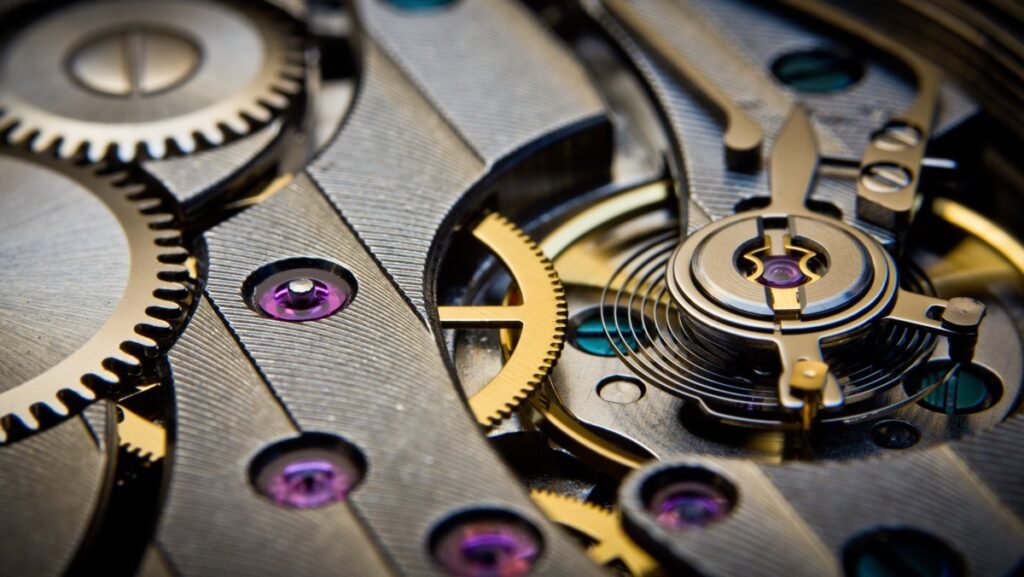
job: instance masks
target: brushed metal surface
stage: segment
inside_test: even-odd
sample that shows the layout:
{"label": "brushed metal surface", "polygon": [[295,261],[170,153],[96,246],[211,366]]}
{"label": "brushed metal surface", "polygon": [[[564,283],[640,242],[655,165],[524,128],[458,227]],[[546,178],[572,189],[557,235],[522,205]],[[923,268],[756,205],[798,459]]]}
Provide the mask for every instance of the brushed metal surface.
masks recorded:
{"label": "brushed metal surface", "polygon": [[142,162],[143,168],[157,179],[178,201],[187,215],[195,214],[210,198],[212,192],[220,190],[242,171],[251,170],[253,164],[257,162],[269,146],[281,135],[282,122],[275,121],[243,139],[215,148],[180,157]]}
{"label": "brushed metal surface", "polygon": [[359,92],[341,131],[309,169],[311,176],[343,212],[345,219],[422,315],[426,315],[423,278],[428,252],[441,222],[459,196],[473,184],[485,170],[483,161],[463,144],[460,137],[424,99],[379,48],[366,39],[363,46],[362,77]]}
{"label": "brushed metal surface", "polygon": [[[262,204],[216,227],[207,234],[210,264],[207,293],[261,373],[301,430],[336,433],[356,444],[367,456],[370,474],[353,496],[352,503],[404,575],[440,575],[424,547],[430,528],[452,511],[481,505],[498,506],[519,512],[539,526],[546,543],[546,551],[537,574],[589,574],[595,570],[575,543],[536,511],[523,489],[487,445],[457,393],[432,335],[310,179],[301,174],[293,183]],[[240,288],[249,274],[267,263],[298,256],[321,258],[346,266],[357,279],[358,291],[352,303],[338,314],[315,322],[287,323],[260,316],[246,305]]]}
{"label": "brushed metal surface", "polygon": [[182,577],[209,575],[269,576],[290,575],[387,575],[391,573],[351,507],[338,503],[310,511],[280,508],[256,492],[249,483],[249,461],[267,444],[296,435],[298,431],[207,300],[201,300],[189,326],[169,356],[173,374],[177,420],[166,501],[155,539],[164,555],[147,554],[142,568],[152,572],[161,569],[160,556]]}
{"label": "brushed metal surface", "polygon": [[[821,539],[773,484],[770,478],[753,462],[710,457],[684,456],[670,458],[630,474],[624,481],[620,491],[620,502],[627,530],[639,543],[649,545],[653,554],[669,566],[682,568],[675,559],[681,560],[703,575],[766,577],[790,576],[795,577],[839,577],[842,573],[838,562]],[[716,472],[734,485],[739,496],[731,513],[727,517],[704,528],[685,531],[669,529],[661,525],[646,511],[640,489],[646,478],[677,466],[694,466]]]}
{"label": "brushed metal surface", "polygon": [[[0,352],[0,391],[6,391],[41,374],[62,361],[97,333],[114,311],[125,291],[129,267],[129,247],[123,228],[109,208],[81,183],[48,168],[17,158],[3,156],[0,160],[3,188],[0,201],[0,282],[7,296],[0,305],[0,332],[3,342]],[[105,274],[92,274],[101,269]]]}
{"label": "brushed metal surface", "polygon": [[11,445],[0,446],[0,509],[4,516],[4,537],[0,539],[0,575],[10,577],[63,575],[84,540],[100,501],[106,459],[91,431],[82,418],[74,418]]}
{"label": "brushed metal surface", "polygon": [[[952,444],[920,451],[825,465],[799,464],[765,467],[764,471],[781,493],[837,556],[848,540],[864,532],[883,527],[906,527],[918,529],[937,537],[964,557],[969,575],[990,576],[1005,576],[1024,554],[1024,523],[1010,511],[957,454]],[[1022,469],[1019,459],[1014,466],[1020,480]]]}
{"label": "brushed metal surface", "polygon": [[[638,14],[669,39],[764,126],[767,141],[762,151],[768,155],[781,124],[798,97],[774,80],[769,71],[770,62],[790,49],[830,45],[828,36],[751,3],[728,0],[674,2],[667,0],[641,0],[631,3]],[[726,171],[722,143],[723,129],[696,95],[642,49],[595,1],[587,4],[600,23],[617,39],[650,87],[664,114],[683,157],[676,159],[691,195],[690,202],[701,210],[691,212],[690,232],[696,229],[693,216],[716,220],[732,214],[740,199],[769,196],[767,172],[745,174]],[[811,113],[821,154],[839,158],[859,158],[865,140],[879,125],[879,116],[890,110],[902,110],[914,96],[913,86],[876,62],[870,62],[863,80],[852,91],[839,95],[799,97]],[[846,221],[861,227],[884,243],[892,240],[887,231],[855,221],[855,180],[826,173],[821,174],[811,198],[832,203],[841,210]],[[943,89],[936,135],[941,135],[970,116],[976,110],[961,92],[947,84]],[[866,100],[872,104],[870,115],[858,106]]]}
{"label": "brushed metal surface", "polygon": [[522,5],[504,0],[464,0],[436,10],[402,10],[386,2],[369,0],[356,3],[359,24],[363,30],[360,92],[339,135],[310,167],[310,173],[424,318],[431,298],[429,260],[433,243],[446,244],[446,237],[435,240],[439,230],[466,193],[513,155],[564,142],[564,165],[531,167],[547,180],[576,178],[595,169],[593,147],[611,149],[603,105],[580,64]]}
{"label": "brushed metal surface", "polygon": [[[983,481],[1001,499],[1004,504],[1020,518],[1024,519],[1024,464],[1021,459],[1016,457],[1024,443],[1024,416],[1017,416],[982,434],[953,445],[955,451],[975,475]],[[1019,553],[1024,558],[1024,550]]]}
{"label": "brushed metal surface", "polygon": [[355,7],[363,28],[476,154],[490,164],[522,147],[550,134],[604,116],[604,106],[582,67],[556,38],[546,30],[522,4],[506,0],[460,0],[440,10],[400,10],[391,3],[377,0],[360,0]]}

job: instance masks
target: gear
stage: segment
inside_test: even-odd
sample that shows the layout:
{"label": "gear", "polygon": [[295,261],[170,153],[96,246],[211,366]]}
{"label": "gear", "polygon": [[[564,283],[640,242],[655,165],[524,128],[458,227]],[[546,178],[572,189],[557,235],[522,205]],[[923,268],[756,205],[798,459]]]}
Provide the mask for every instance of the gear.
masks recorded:
{"label": "gear", "polygon": [[628,537],[622,527],[617,512],[572,497],[541,490],[531,490],[531,496],[540,509],[554,522],[569,528],[585,536],[593,542],[588,551],[590,558],[596,563],[603,566],[620,561],[629,571],[633,577],[651,577],[662,574],[659,564]]}
{"label": "gear", "polygon": [[154,462],[163,458],[166,454],[166,429],[128,409],[125,405],[119,404],[117,408],[120,419],[117,425],[117,432],[120,444],[127,452],[146,462]]}
{"label": "gear", "polygon": [[501,371],[481,390],[469,398],[470,407],[480,424],[491,427],[508,417],[541,383],[556,362],[564,343],[567,318],[567,309],[562,286],[551,264],[532,240],[512,223],[496,213],[490,213],[473,230],[473,236],[485,244],[504,263],[516,285],[519,304],[508,302],[494,306],[440,306],[437,311],[443,328],[482,328],[515,329],[519,331],[519,338]]}
{"label": "gear", "polygon": [[43,406],[61,417],[102,395],[114,394],[127,377],[139,372],[143,358],[156,352],[164,339],[169,338],[189,292],[184,282],[189,276],[178,232],[168,228],[173,216],[161,212],[162,202],[141,185],[127,183],[126,175],[64,164],[40,158],[29,160],[20,156],[4,155],[0,157],[0,256],[5,264],[0,275],[7,297],[0,311],[0,333],[5,341],[0,349],[0,442],[6,441],[9,433],[20,428],[37,430]]}
{"label": "gear", "polygon": [[11,143],[27,143],[37,152],[52,148],[61,158],[82,152],[93,163],[110,153],[126,163],[139,156],[161,159],[175,149],[187,155],[203,143],[216,146],[232,136],[247,134],[288,107],[292,97],[301,91],[304,71],[301,39],[259,10],[239,4],[177,0],[155,3],[142,0],[91,1],[42,16],[11,36],[0,60],[0,129]]}

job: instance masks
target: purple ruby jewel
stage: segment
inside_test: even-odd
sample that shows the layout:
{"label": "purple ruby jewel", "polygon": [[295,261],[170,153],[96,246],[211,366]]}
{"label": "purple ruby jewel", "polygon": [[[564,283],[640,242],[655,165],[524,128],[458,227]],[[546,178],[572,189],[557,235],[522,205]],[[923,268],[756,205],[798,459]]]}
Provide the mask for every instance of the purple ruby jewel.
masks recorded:
{"label": "purple ruby jewel", "polygon": [[788,255],[783,256],[770,256],[763,259],[763,272],[756,280],[762,284],[771,288],[784,289],[795,288],[807,283],[810,279],[801,269],[799,259]]}
{"label": "purple ruby jewel", "polygon": [[521,577],[530,573],[540,555],[540,545],[535,535],[526,527],[514,522],[501,520],[480,520],[462,523],[450,529],[438,543],[435,552],[436,559],[451,575],[459,577]]}

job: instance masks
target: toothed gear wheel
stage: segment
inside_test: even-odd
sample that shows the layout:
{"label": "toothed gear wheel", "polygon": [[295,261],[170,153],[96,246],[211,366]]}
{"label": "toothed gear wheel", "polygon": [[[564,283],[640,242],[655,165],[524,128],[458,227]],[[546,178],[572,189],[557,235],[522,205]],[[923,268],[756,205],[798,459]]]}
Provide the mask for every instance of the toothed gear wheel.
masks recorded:
{"label": "toothed gear wheel", "polygon": [[490,213],[473,229],[473,236],[489,248],[505,266],[515,282],[516,293],[515,301],[497,305],[442,306],[437,309],[441,325],[446,328],[490,328],[519,331],[518,337],[501,371],[481,389],[469,398],[470,409],[483,427],[494,427],[511,415],[537,388],[548,375],[558,358],[564,345],[567,309],[563,288],[552,265],[537,245],[513,223],[496,213]]}
{"label": "toothed gear wheel", "polygon": [[161,158],[175,151],[188,154],[203,142],[214,146],[269,122],[288,107],[294,96],[301,91],[304,66],[300,37],[253,5],[185,0],[93,0],[44,15],[17,32],[10,31],[0,62],[0,128],[10,143],[28,143],[37,152],[53,147],[58,156],[70,157],[81,151],[94,163],[110,153],[126,163],[138,157]]}
{"label": "toothed gear wheel", "polygon": [[186,257],[178,232],[167,228],[172,216],[161,211],[162,203],[141,185],[127,183],[125,175],[17,155],[0,155],[0,262],[0,283],[6,295],[0,307],[0,443],[16,429],[38,430],[38,418],[45,407],[61,416],[113,391],[141,367],[142,358],[157,351],[163,338],[168,337],[188,295]]}

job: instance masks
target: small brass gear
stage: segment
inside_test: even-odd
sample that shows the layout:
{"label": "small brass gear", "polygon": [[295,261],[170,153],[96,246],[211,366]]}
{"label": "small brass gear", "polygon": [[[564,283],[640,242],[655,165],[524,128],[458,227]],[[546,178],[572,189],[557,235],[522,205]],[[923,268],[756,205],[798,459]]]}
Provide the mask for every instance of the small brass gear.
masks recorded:
{"label": "small brass gear", "polygon": [[0,155],[0,256],[7,265],[0,272],[8,296],[0,311],[0,330],[4,344],[0,352],[0,443],[6,442],[10,433],[37,430],[45,410],[63,418],[101,396],[108,397],[123,392],[146,358],[155,355],[170,338],[189,295],[187,252],[181,245],[179,232],[170,228],[174,217],[163,211],[163,202],[144,185],[131,183],[125,175],[97,167],[89,168],[13,153]]}
{"label": "small brass gear", "polygon": [[154,462],[163,458],[166,454],[166,430],[162,427],[135,413],[120,404],[118,408],[121,413],[121,420],[117,425],[117,429],[120,445],[130,453],[136,455],[141,459],[148,462]]}
{"label": "small brass gear", "polygon": [[500,305],[441,306],[437,309],[442,328],[492,328],[519,331],[518,339],[500,372],[469,400],[470,408],[480,424],[491,428],[506,418],[533,393],[551,371],[563,347],[567,320],[567,307],[562,286],[552,265],[533,241],[509,220],[496,213],[490,213],[473,229],[473,236],[488,247],[506,266],[517,288],[517,302],[507,301]]}
{"label": "small brass gear", "polygon": [[538,506],[553,522],[571,529],[585,536],[594,543],[588,548],[588,554],[595,563],[604,566],[618,561],[625,566],[633,577],[654,577],[663,574],[657,562],[627,536],[615,511],[565,495],[541,490],[531,490],[531,497]]}

